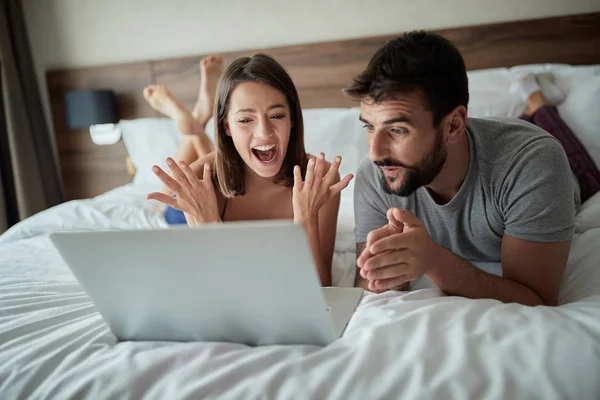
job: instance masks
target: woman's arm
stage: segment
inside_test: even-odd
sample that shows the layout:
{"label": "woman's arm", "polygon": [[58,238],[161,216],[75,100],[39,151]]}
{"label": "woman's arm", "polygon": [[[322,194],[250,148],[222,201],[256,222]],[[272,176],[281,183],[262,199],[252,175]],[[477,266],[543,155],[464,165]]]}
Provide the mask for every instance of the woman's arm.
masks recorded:
{"label": "woman's arm", "polygon": [[[310,217],[304,224],[304,226],[317,270],[322,286],[332,286],[332,264],[336,235],[338,214],[340,202],[340,194],[338,193],[330,198],[324,206],[319,211],[317,216]],[[340,182],[339,173],[335,183]]]}
{"label": "woman's arm", "polygon": [[334,251],[338,212],[340,201],[340,193],[348,184],[353,176],[348,174],[341,181],[338,169],[342,159],[337,156],[332,165],[325,161],[322,152],[317,159],[310,159],[307,167],[306,180],[302,181],[299,167],[295,168],[295,181],[293,194],[294,214],[294,220],[304,227],[322,286],[330,286],[332,282],[332,276],[331,267]]}

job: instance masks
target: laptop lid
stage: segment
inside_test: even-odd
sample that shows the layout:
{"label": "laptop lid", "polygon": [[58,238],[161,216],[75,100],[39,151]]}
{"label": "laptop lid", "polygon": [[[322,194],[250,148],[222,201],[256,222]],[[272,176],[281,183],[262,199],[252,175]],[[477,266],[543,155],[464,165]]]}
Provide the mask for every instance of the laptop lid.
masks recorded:
{"label": "laptop lid", "polygon": [[117,337],[122,340],[227,341],[254,345],[277,344],[305,344],[326,345],[337,337],[329,316],[304,231],[300,226],[289,221],[261,221],[203,225],[196,227],[179,227],[166,229],[59,232],[49,235],[52,241]]}

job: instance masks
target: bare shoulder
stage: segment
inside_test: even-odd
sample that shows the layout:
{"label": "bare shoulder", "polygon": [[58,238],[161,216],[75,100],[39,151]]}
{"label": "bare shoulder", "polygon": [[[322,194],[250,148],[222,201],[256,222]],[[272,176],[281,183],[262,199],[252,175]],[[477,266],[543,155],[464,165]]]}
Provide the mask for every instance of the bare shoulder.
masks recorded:
{"label": "bare shoulder", "polygon": [[190,164],[190,167],[199,179],[202,179],[203,177],[204,168],[204,164],[209,163],[214,169],[215,156],[215,152],[212,152],[208,154]]}

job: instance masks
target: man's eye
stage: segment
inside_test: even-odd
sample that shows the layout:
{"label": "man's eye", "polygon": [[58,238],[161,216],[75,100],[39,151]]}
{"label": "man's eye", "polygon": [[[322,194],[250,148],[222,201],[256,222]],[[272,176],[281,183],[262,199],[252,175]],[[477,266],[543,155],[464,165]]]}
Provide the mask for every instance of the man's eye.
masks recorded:
{"label": "man's eye", "polygon": [[408,133],[408,131],[404,129],[401,129],[395,128],[390,131],[395,135],[403,135]]}
{"label": "man's eye", "polygon": [[372,125],[366,124],[362,127],[364,128],[368,131],[371,132],[375,129],[374,128]]}

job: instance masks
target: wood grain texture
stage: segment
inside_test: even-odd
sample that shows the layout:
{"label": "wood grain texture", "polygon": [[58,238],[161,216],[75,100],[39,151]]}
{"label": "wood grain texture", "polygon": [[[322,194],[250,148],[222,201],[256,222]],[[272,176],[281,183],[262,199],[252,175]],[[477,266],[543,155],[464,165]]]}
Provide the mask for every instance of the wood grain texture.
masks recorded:
{"label": "wood grain texture", "polygon": [[[113,88],[117,94],[120,119],[157,116],[146,103],[141,95],[143,87],[150,83],[166,84],[183,105],[191,109],[195,102],[200,81],[198,62],[205,54],[190,57],[102,67],[48,72],[47,79],[52,105],[52,111],[67,199],[91,197],[130,181],[125,162],[126,152],[122,142],[112,146],[95,146],[85,132],[65,130],[63,96],[65,91],[74,89]],[[600,13],[448,29],[435,31],[453,42],[462,53],[468,70],[538,63],[600,64]],[[364,69],[375,51],[399,33],[394,35],[236,52],[222,54],[226,66],[236,58],[262,52],[273,56],[287,69],[297,86],[303,108],[345,107],[357,105],[343,96],[341,91],[353,77]]]}

